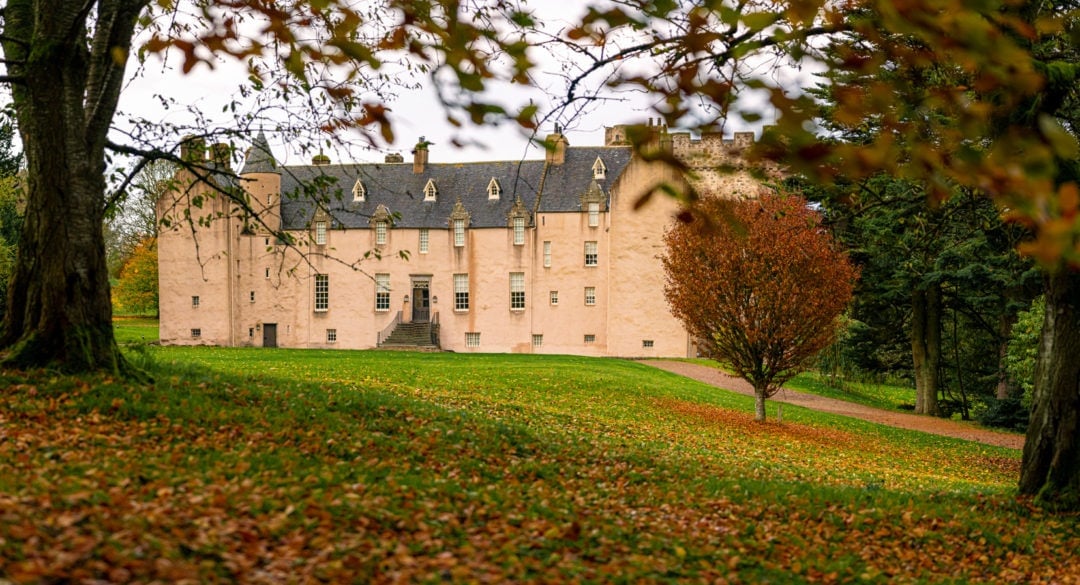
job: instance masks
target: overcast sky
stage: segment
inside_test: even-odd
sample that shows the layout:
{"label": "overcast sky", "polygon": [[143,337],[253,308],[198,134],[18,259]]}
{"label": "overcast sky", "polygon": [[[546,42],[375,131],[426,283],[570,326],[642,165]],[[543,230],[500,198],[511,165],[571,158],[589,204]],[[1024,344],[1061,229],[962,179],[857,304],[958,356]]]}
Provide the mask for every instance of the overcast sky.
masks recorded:
{"label": "overcast sky", "polygon": [[[500,128],[472,127],[463,132],[451,126],[433,91],[430,87],[420,90],[401,91],[397,99],[390,104],[396,137],[394,145],[373,150],[358,147],[343,151],[325,152],[336,162],[378,162],[389,152],[398,152],[408,158],[413,146],[421,136],[434,144],[430,149],[430,162],[533,159],[543,157],[542,149],[529,143],[528,135],[512,123],[506,123]],[[246,68],[226,61],[212,71],[200,64],[187,76],[179,72],[180,59],[174,57],[164,64],[156,57],[150,57],[140,75],[132,75],[121,97],[120,110],[155,122],[190,124],[192,119],[183,106],[195,106],[214,123],[222,126],[232,123],[232,114],[223,114],[222,109],[231,99],[247,75]],[[561,120],[570,145],[602,145],[604,136],[604,127],[628,123],[645,123],[650,116],[649,102],[640,96],[623,96],[595,107],[584,115]],[[580,9],[581,3],[564,0],[548,0],[533,6],[549,28],[564,26],[574,8]],[[511,91],[503,90],[497,95],[516,107],[532,101],[540,105],[542,114],[558,96],[551,96],[538,89],[529,93],[516,89]],[[285,144],[283,137],[276,136],[266,128],[274,155],[285,164],[306,164],[312,153],[301,154],[295,145]],[[561,87],[554,72],[558,68],[556,62],[539,66],[535,76],[538,84],[555,88]],[[165,110],[154,94],[163,94],[175,98],[180,106]],[[483,146],[456,147],[451,143],[455,133]],[[727,133],[748,129],[740,120],[728,120]],[[537,133],[541,139],[554,130],[554,123],[546,123]],[[117,126],[124,127],[123,115],[117,117]]]}

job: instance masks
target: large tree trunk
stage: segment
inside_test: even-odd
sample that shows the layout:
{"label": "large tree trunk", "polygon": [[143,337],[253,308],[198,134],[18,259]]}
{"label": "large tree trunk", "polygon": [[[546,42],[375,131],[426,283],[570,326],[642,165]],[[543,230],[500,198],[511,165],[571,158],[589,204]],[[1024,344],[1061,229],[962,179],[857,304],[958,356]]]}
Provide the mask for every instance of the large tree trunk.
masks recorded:
{"label": "large tree trunk", "polygon": [[766,410],[765,403],[766,405],[765,389],[756,387],[754,388],[755,398],[755,421],[762,422],[766,421]]}
{"label": "large tree trunk", "polygon": [[1075,510],[1080,509],[1080,404],[1080,323],[1080,272],[1063,270],[1046,278],[1045,295],[1046,308],[1036,367],[1033,409],[1026,437],[1019,488],[1021,493],[1038,496],[1040,500],[1054,507]]}
{"label": "large tree trunk", "polygon": [[913,362],[916,384],[916,413],[937,416],[941,414],[938,404],[941,352],[941,292],[939,284],[929,285],[925,290],[914,290],[912,296],[912,313],[911,338]]}
{"label": "large tree trunk", "polygon": [[[122,83],[125,60],[137,15],[145,2],[130,0],[99,0],[96,13],[86,10],[84,3],[11,0],[6,5],[3,30],[5,57],[13,62],[8,72],[19,81],[13,84],[13,101],[28,166],[25,219],[14,272],[10,281],[0,347],[7,349],[6,363],[19,367],[56,366],[68,371],[108,370],[119,373],[124,367],[112,331],[110,294],[103,236],[105,144]],[[84,37],[89,15],[93,16],[93,29]]]}

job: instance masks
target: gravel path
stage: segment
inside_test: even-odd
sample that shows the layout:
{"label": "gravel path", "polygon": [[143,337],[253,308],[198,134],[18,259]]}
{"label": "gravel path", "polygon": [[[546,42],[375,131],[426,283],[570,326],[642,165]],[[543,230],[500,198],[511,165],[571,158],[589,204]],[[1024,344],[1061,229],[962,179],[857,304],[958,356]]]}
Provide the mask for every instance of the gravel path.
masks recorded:
{"label": "gravel path", "polygon": [[[785,388],[769,400],[802,406],[814,410],[847,416],[885,425],[1016,449],[1023,449],[1024,436],[977,427],[972,424],[932,417],[889,411],[844,401],[814,395]],[[657,360],[647,360],[640,362],[715,386],[753,397],[753,387],[743,379],[731,376],[715,368],[693,363]]]}

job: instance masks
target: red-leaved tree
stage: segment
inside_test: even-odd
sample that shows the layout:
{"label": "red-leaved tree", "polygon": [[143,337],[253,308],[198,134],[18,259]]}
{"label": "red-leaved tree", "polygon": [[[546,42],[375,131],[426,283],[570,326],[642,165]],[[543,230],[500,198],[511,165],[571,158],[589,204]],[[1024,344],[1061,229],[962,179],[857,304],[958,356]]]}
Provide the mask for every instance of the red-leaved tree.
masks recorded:
{"label": "red-leaved tree", "polygon": [[676,224],[665,235],[667,250],[662,260],[668,278],[665,292],[673,313],[696,339],[704,356],[727,364],[755,388],[756,420],[765,421],[765,400],[774,395],[787,380],[808,367],[817,354],[835,339],[838,318],[850,301],[857,271],[801,196],[764,193],[756,200],[703,199],[693,212],[691,221]]}

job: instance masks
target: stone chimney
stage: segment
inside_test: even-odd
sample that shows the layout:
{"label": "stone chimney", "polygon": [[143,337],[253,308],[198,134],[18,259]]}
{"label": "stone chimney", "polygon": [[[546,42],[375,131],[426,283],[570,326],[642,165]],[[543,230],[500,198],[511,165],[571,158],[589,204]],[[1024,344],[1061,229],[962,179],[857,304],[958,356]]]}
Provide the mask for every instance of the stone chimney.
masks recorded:
{"label": "stone chimney", "polygon": [[556,125],[554,133],[548,135],[545,140],[544,144],[546,151],[545,161],[552,165],[562,165],[565,161],[566,150],[569,145],[565,136],[561,133],[562,129],[560,125]]}
{"label": "stone chimney", "polygon": [[385,159],[384,162],[393,164],[398,163],[404,163],[404,157],[399,153],[390,153],[385,155]]}
{"label": "stone chimney", "polygon": [[433,143],[426,141],[425,137],[421,136],[415,147],[412,151],[413,157],[413,174],[423,174],[428,161],[428,146]]}

